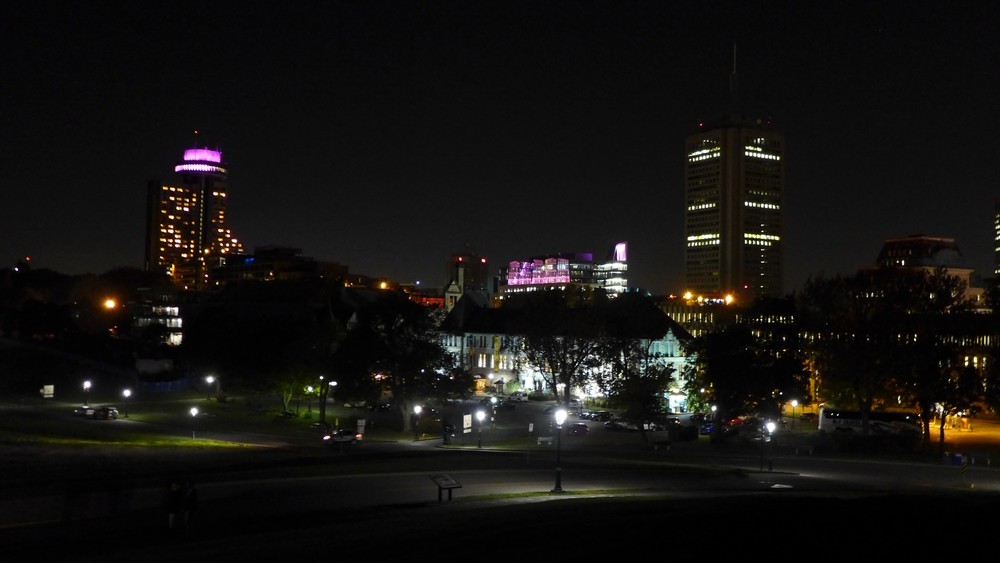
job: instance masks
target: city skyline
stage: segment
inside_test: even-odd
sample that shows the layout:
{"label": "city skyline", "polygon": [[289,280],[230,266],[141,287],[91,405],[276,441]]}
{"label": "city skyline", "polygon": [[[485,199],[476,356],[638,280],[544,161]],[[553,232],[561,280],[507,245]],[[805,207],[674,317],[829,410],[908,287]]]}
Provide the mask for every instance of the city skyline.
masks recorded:
{"label": "city skyline", "polygon": [[7,79],[1,87],[3,149],[0,160],[5,205],[0,206],[0,268],[30,255],[34,266],[70,274],[99,273],[121,266],[143,267],[146,185],[166,178],[181,152],[192,147],[220,149],[230,167],[228,218],[248,250],[269,245],[301,248],[304,255],[349,266],[350,272],[443,288],[446,257],[472,250],[490,261],[493,275],[508,261],[558,252],[593,252],[596,258],[620,241],[629,242],[629,283],[660,295],[684,290],[684,141],[700,123],[727,115],[735,94],[748,117],[769,117],[786,138],[785,292],[797,291],[809,275],[848,274],[875,262],[884,240],[919,234],[953,238],[976,274],[990,278],[993,261],[993,212],[1000,172],[992,165],[1000,151],[992,126],[1000,117],[992,95],[991,64],[1000,49],[989,27],[1000,15],[993,3],[817,3],[804,11],[776,2],[330,3],[264,3],[251,9],[237,2],[144,2],[107,6],[60,2],[12,2],[0,7],[0,64]]}

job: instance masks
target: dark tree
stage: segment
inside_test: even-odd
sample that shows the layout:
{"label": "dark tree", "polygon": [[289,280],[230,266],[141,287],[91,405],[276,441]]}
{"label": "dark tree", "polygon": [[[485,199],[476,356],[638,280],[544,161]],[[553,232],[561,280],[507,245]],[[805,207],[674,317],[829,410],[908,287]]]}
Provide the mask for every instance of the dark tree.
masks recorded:
{"label": "dark tree", "polygon": [[716,421],[712,436],[713,441],[720,441],[724,436],[721,422],[740,416],[769,410],[775,401],[775,385],[771,368],[775,359],[746,325],[735,324],[716,332],[707,333],[692,340],[687,349],[696,358],[686,373],[688,394],[705,393],[709,402],[716,407],[715,417]]}
{"label": "dark tree", "polygon": [[860,271],[854,276],[809,280],[801,297],[806,329],[812,334],[811,346],[827,400],[843,408],[857,407],[862,413],[863,431],[867,436],[869,415],[872,410],[898,406],[918,406],[923,413],[925,429],[932,406],[945,398],[940,394],[947,390],[956,350],[949,337],[940,331],[947,317],[961,312],[964,308],[964,284],[942,270],[931,272],[913,268],[879,267]]}
{"label": "dark tree", "polygon": [[394,406],[400,411],[404,431],[411,431],[413,422],[409,414],[418,403],[445,391],[451,392],[467,383],[466,391],[471,388],[471,378],[463,382],[462,375],[454,370],[454,361],[441,345],[435,317],[429,309],[411,301],[402,292],[381,292],[378,296],[358,309],[345,340],[336,353],[333,364],[339,380],[346,380],[354,389],[368,393],[368,398],[374,402],[383,394],[391,394]]}
{"label": "dark tree", "polygon": [[608,396],[610,404],[621,408],[622,418],[637,425],[642,440],[647,439],[643,423],[656,420],[663,411],[663,393],[668,389],[673,378],[674,368],[664,362],[663,354],[657,351],[656,343],[667,336],[673,325],[672,320],[647,297],[633,293],[618,296],[597,309],[603,318],[601,324],[604,328],[604,333],[596,353],[606,369],[595,371],[597,383]]}
{"label": "dark tree", "polygon": [[595,308],[601,297],[588,290],[546,290],[527,293],[510,300],[505,307],[511,311],[510,326],[511,334],[519,334],[518,345],[528,365],[540,373],[560,404],[568,405],[574,388],[585,384],[593,370],[600,365],[599,351],[602,344],[603,330],[601,314]]}

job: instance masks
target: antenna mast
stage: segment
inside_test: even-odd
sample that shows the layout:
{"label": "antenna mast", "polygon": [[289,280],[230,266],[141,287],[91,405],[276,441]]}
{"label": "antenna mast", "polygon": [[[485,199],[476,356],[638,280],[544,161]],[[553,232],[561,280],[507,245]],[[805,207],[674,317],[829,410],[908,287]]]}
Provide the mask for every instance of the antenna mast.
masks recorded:
{"label": "antenna mast", "polygon": [[732,48],[733,54],[732,69],[730,77],[731,113],[735,114],[737,109],[737,104],[738,100],[737,93],[737,78],[736,55],[736,44],[734,41]]}

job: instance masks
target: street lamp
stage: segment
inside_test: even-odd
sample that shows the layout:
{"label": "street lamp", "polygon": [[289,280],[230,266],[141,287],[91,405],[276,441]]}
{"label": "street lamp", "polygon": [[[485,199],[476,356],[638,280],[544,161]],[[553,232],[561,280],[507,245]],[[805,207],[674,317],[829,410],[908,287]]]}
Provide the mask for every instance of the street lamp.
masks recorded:
{"label": "street lamp", "polygon": [[[771,420],[766,423],[761,425],[761,436],[760,434],[761,447],[760,470],[763,472],[765,451],[765,432],[769,438],[775,429],[775,423]],[[769,471],[771,469],[769,461]]]}
{"label": "street lamp", "polygon": [[124,418],[128,418],[127,402],[132,393],[131,389],[126,388],[123,390],[124,404],[125,404],[124,409],[125,410],[124,414]]}
{"label": "street lamp", "polygon": [[559,408],[555,413],[555,420],[557,427],[557,452],[555,474],[555,486],[550,492],[561,493],[563,492],[561,485],[561,447],[562,425],[565,421],[567,417],[567,411],[563,408]]}
{"label": "street lamp", "polygon": [[482,424],[485,417],[485,412],[482,410],[478,410],[475,415],[478,422],[479,422],[478,439],[478,448],[482,448]]}
{"label": "street lamp", "polygon": [[791,401],[792,413],[792,423],[794,426],[795,422],[795,409],[798,405],[798,401],[794,399]]}
{"label": "street lamp", "polygon": [[419,439],[419,428],[420,414],[422,410],[422,406],[416,405],[414,408],[413,426],[414,438],[415,441]]}
{"label": "street lamp", "polygon": [[205,383],[208,383],[208,390],[205,394],[207,399],[211,399],[213,390],[215,391],[215,395],[218,396],[222,391],[222,379],[213,375],[205,375]]}
{"label": "street lamp", "polygon": [[[190,407],[189,412],[192,417],[192,419],[196,421],[196,418],[199,412],[198,408],[196,407]],[[193,424],[192,431],[192,439],[196,438],[196,429],[194,425]]]}
{"label": "street lamp", "polygon": [[310,385],[305,388],[308,394],[307,403],[307,411],[310,418],[311,418],[311,398],[313,394],[314,390],[313,386]]}
{"label": "street lamp", "polygon": [[87,400],[86,398],[85,403],[89,405],[89,393],[92,386],[92,382],[89,380],[85,380],[82,385],[84,390],[86,394]]}

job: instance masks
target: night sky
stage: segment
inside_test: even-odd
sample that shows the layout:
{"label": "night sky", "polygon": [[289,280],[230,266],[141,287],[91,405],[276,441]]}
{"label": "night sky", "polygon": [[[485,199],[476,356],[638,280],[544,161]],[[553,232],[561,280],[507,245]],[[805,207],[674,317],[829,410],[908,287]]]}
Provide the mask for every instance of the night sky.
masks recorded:
{"label": "night sky", "polygon": [[738,108],[746,116],[771,118],[786,137],[786,292],[797,291],[810,275],[849,274],[874,261],[885,239],[920,234],[955,238],[968,266],[987,278],[992,270],[993,208],[1000,181],[1000,79],[1000,2],[945,2],[543,2],[240,1],[84,2],[9,0],[0,6],[0,268],[31,255],[33,266],[70,274],[101,273],[119,266],[143,266],[146,182],[169,179],[185,148],[219,148],[230,167],[229,220],[247,249],[270,244],[300,248],[304,256],[348,265],[351,272],[443,287],[448,256],[470,250],[489,259],[495,270],[506,261],[557,252],[591,252],[600,260],[620,240],[630,244],[630,283],[661,295],[683,290],[683,141],[701,122],[730,113],[734,43]]}

